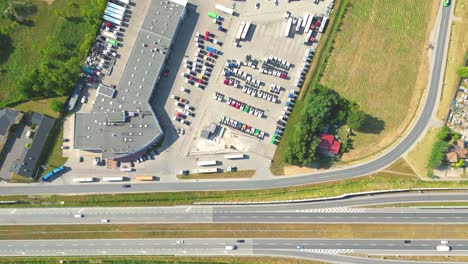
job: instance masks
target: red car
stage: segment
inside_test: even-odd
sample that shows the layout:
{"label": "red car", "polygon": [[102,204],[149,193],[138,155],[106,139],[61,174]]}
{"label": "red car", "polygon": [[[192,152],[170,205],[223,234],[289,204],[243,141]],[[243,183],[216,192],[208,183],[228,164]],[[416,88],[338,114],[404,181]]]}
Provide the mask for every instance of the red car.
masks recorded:
{"label": "red car", "polygon": [[209,31],[207,31],[204,33],[206,34],[204,35],[209,37],[211,35]]}
{"label": "red car", "polygon": [[237,102],[235,106],[236,109],[239,109],[240,105],[241,105],[240,102]]}
{"label": "red car", "polygon": [[204,36],[204,40],[207,41],[209,40],[209,37],[208,36]]}
{"label": "red car", "polygon": [[280,78],[281,78],[285,79],[287,76],[287,74],[283,73],[281,73]]}

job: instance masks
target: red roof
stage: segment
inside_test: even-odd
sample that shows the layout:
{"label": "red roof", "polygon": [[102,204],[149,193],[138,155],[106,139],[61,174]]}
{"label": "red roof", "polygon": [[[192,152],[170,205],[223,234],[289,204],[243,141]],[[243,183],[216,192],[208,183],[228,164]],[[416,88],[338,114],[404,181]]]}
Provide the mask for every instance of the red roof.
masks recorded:
{"label": "red roof", "polygon": [[334,136],[329,134],[320,134],[320,138],[321,142],[319,146],[320,149],[327,151],[333,154],[333,155],[337,155],[338,154],[341,147],[341,143],[339,141],[335,140]]}

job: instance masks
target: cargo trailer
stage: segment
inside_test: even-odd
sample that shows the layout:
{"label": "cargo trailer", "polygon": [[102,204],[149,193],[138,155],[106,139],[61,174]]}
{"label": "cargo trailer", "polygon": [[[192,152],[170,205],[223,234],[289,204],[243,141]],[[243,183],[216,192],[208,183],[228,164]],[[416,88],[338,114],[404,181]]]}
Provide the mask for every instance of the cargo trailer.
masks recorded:
{"label": "cargo trailer", "polygon": [[301,27],[305,28],[307,22],[310,15],[309,13],[305,13],[301,24]]}
{"label": "cargo trailer", "polygon": [[324,17],[321,23],[319,30],[320,33],[323,33],[325,30],[327,24],[328,18],[329,17]]}
{"label": "cargo trailer", "polygon": [[197,162],[197,165],[200,166],[212,166],[217,165],[217,161],[216,160],[212,160],[210,161],[201,161]]}
{"label": "cargo trailer", "polygon": [[127,10],[126,7],[121,6],[110,2],[108,2],[107,7],[111,7],[125,12]]}
{"label": "cargo trailer", "polygon": [[227,159],[242,159],[244,158],[244,154],[232,154],[230,155],[225,155],[224,158]]}
{"label": "cargo trailer", "polygon": [[194,172],[197,173],[201,174],[212,173],[216,173],[218,172],[218,168],[201,168],[199,169],[195,169]]}
{"label": "cargo trailer", "polygon": [[230,15],[233,15],[234,11],[233,9],[225,7],[225,6],[218,4],[216,4],[215,7],[217,10],[221,11]]}
{"label": "cargo trailer", "polygon": [[245,21],[241,21],[241,22],[238,29],[236,36],[236,39],[239,40],[240,40],[245,26],[246,25]]}
{"label": "cargo trailer", "polygon": [[74,178],[73,181],[76,182],[94,182],[94,178],[92,177],[86,177],[84,178]]}
{"label": "cargo trailer", "polygon": [[112,7],[108,7],[104,10],[110,11],[110,12],[118,14],[123,16],[125,15],[125,11],[119,10]]}
{"label": "cargo trailer", "polygon": [[153,181],[154,179],[154,177],[152,176],[137,176],[136,175],[135,180],[142,181]]}
{"label": "cargo trailer", "polygon": [[103,181],[114,182],[124,181],[124,177],[103,177]]}
{"label": "cargo trailer", "polygon": [[245,40],[246,37],[250,28],[251,24],[252,23],[248,22],[247,23],[243,30],[241,37],[242,40]]}
{"label": "cargo trailer", "polygon": [[104,14],[103,19],[116,25],[122,26],[120,25],[122,25],[122,21],[114,18],[107,15],[105,15]]}
{"label": "cargo trailer", "polygon": [[302,18],[299,18],[299,19],[296,26],[295,31],[296,33],[300,31],[302,23]]}
{"label": "cargo trailer", "polygon": [[112,12],[108,10],[105,10],[105,15],[112,17],[119,20],[123,20],[123,15],[120,15]]}
{"label": "cargo trailer", "polygon": [[292,20],[293,20],[291,16],[290,19],[289,17],[286,23],[286,26],[284,35],[285,37],[289,37],[290,32],[292,24]]}
{"label": "cargo trailer", "polygon": [[311,30],[310,29],[314,16],[312,13],[308,18],[305,28],[304,32],[307,33]]}

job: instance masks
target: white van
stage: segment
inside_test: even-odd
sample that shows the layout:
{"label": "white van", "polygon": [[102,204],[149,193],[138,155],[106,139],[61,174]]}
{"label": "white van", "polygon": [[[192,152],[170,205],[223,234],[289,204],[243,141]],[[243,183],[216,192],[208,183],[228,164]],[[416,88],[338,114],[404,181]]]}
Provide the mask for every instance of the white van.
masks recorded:
{"label": "white van", "polygon": [[437,251],[443,251],[447,252],[445,251],[450,251],[451,249],[451,247],[446,245],[438,245],[436,248]]}
{"label": "white van", "polygon": [[233,246],[227,246],[226,245],[225,250],[236,250],[237,248],[237,246],[235,245],[231,245]]}

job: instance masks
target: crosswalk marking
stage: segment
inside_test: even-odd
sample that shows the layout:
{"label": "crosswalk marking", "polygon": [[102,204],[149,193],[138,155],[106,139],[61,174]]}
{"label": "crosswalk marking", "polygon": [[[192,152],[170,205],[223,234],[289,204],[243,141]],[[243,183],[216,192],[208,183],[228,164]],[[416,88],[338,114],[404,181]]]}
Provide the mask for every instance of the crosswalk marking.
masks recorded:
{"label": "crosswalk marking", "polygon": [[339,207],[335,207],[333,208],[322,208],[316,209],[300,210],[296,210],[296,212],[307,213],[362,213],[366,212],[366,209],[364,208],[355,208]]}

